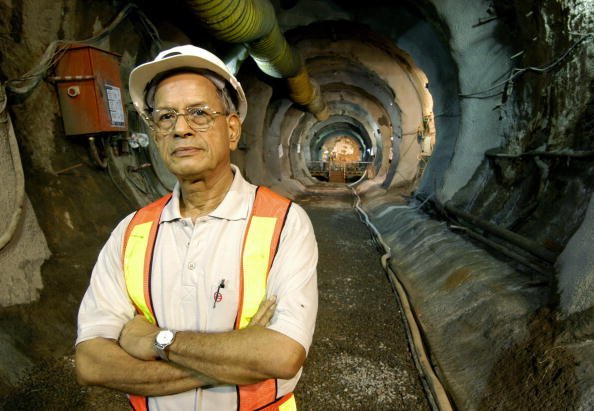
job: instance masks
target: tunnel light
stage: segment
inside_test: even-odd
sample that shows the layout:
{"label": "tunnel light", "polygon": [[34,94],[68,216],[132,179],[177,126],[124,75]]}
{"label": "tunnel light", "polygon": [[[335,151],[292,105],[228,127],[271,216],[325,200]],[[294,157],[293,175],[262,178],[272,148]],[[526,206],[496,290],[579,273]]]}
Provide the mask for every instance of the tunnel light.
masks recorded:
{"label": "tunnel light", "polygon": [[301,145],[299,142],[297,145],[297,153],[300,154],[301,152]]}

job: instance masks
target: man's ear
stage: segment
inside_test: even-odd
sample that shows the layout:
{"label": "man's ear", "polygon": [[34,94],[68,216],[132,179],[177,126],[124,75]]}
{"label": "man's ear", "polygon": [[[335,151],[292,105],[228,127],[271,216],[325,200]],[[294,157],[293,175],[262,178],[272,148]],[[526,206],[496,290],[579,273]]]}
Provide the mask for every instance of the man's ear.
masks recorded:
{"label": "man's ear", "polygon": [[241,123],[240,119],[238,115],[233,113],[228,116],[227,120],[229,131],[229,142],[231,151],[236,150],[239,140],[241,136]]}

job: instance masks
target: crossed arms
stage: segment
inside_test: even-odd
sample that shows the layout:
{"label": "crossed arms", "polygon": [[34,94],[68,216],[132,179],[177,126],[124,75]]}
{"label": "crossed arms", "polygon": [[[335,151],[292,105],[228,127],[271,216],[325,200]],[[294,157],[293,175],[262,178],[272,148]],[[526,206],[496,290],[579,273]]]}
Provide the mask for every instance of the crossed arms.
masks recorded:
{"label": "crossed arms", "polygon": [[276,305],[274,298],[263,302],[248,326],[243,329],[220,333],[178,332],[174,341],[168,348],[169,362],[157,360],[157,354],[152,345],[159,329],[138,315],[128,322],[124,327],[118,341],[104,338],[96,338],[82,342],[76,346],[76,367],[78,382],[84,385],[98,385],[137,395],[154,396],[174,394],[205,386],[233,384],[249,384],[271,378],[290,379],[299,371],[306,357],[305,349],[296,341],[276,331],[265,328],[274,313]]}

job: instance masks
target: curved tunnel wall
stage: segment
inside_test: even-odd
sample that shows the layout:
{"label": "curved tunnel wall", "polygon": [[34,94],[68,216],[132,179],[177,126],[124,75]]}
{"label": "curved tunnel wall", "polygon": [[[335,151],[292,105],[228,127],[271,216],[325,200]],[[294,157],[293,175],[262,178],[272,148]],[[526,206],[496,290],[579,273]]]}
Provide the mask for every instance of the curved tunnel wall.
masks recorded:
{"label": "curved tunnel wall", "polygon": [[[351,117],[364,126],[366,133],[370,137],[377,167],[376,176],[368,183],[372,185],[396,186],[412,184],[417,176],[420,148],[416,135],[423,126],[423,114],[431,114],[433,101],[425,86],[427,81],[422,71],[415,66],[409,56],[391,45],[390,41],[379,37],[357,25],[327,22],[314,28],[310,26],[293,35],[293,42],[305,57],[310,74],[320,85],[328,105],[331,118],[324,123],[338,121],[343,116]],[[263,149],[262,164],[254,167],[264,167],[270,176],[276,176],[283,181],[302,174],[290,167],[299,164],[304,165],[313,159],[307,149],[296,154],[290,147],[308,147],[319,124],[308,115],[297,110],[289,110],[289,102],[275,100],[275,95],[270,92],[269,109],[264,117],[257,113],[257,117],[266,121],[262,128],[264,132],[264,143],[261,148],[248,146],[247,151]],[[256,110],[261,111],[263,98],[259,95],[251,95],[251,99],[257,103]],[[245,125],[246,135],[254,134],[252,127],[259,127],[251,122]],[[336,38],[332,41],[327,41],[329,26],[334,31]],[[285,161],[285,156],[304,156],[303,161],[295,160]],[[358,39],[351,39],[353,31],[358,33]],[[261,158],[252,154],[245,157]],[[298,119],[281,118],[293,116]],[[260,87],[263,93],[267,87]]]}

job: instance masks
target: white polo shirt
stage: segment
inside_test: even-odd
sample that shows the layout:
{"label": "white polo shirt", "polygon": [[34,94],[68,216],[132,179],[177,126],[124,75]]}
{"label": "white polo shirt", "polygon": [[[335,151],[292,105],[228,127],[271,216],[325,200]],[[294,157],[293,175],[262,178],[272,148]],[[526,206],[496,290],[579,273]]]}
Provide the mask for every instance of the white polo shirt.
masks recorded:
{"label": "white polo shirt", "polygon": [[[244,234],[255,196],[256,187],[243,179],[237,167],[232,165],[235,175],[229,191],[219,206],[207,216],[198,218],[194,224],[190,218],[181,218],[179,203],[179,185],[175,186],[172,199],[163,210],[156,242],[151,281],[152,299],[156,317],[160,326],[177,330],[204,332],[232,331],[238,307],[239,293],[240,258]],[[298,342],[308,351],[314,331],[318,300],[316,267],[318,255],[316,241],[311,223],[303,208],[293,203],[289,210],[275,259],[269,274],[267,285],[268,296],[277,295],[277,308],[268,328],[282,333]],[[79,311],[77,343],[99,337],[117,340],[123,327],[136,313],[127,293],[122,266],[123,235],[133,215],[133,213],[119,223],[100,253]],[[237,398],[236,386],[219,386],[206,389],[198,389],[175,395],[149,398],[150,410],[235,410]],[[278,380],[278,396],[293,391],[302,370],[292,380]],[[224,279],[224,287],[219,289],[222,298],[215,305],[215,295],[219,286]]]}

